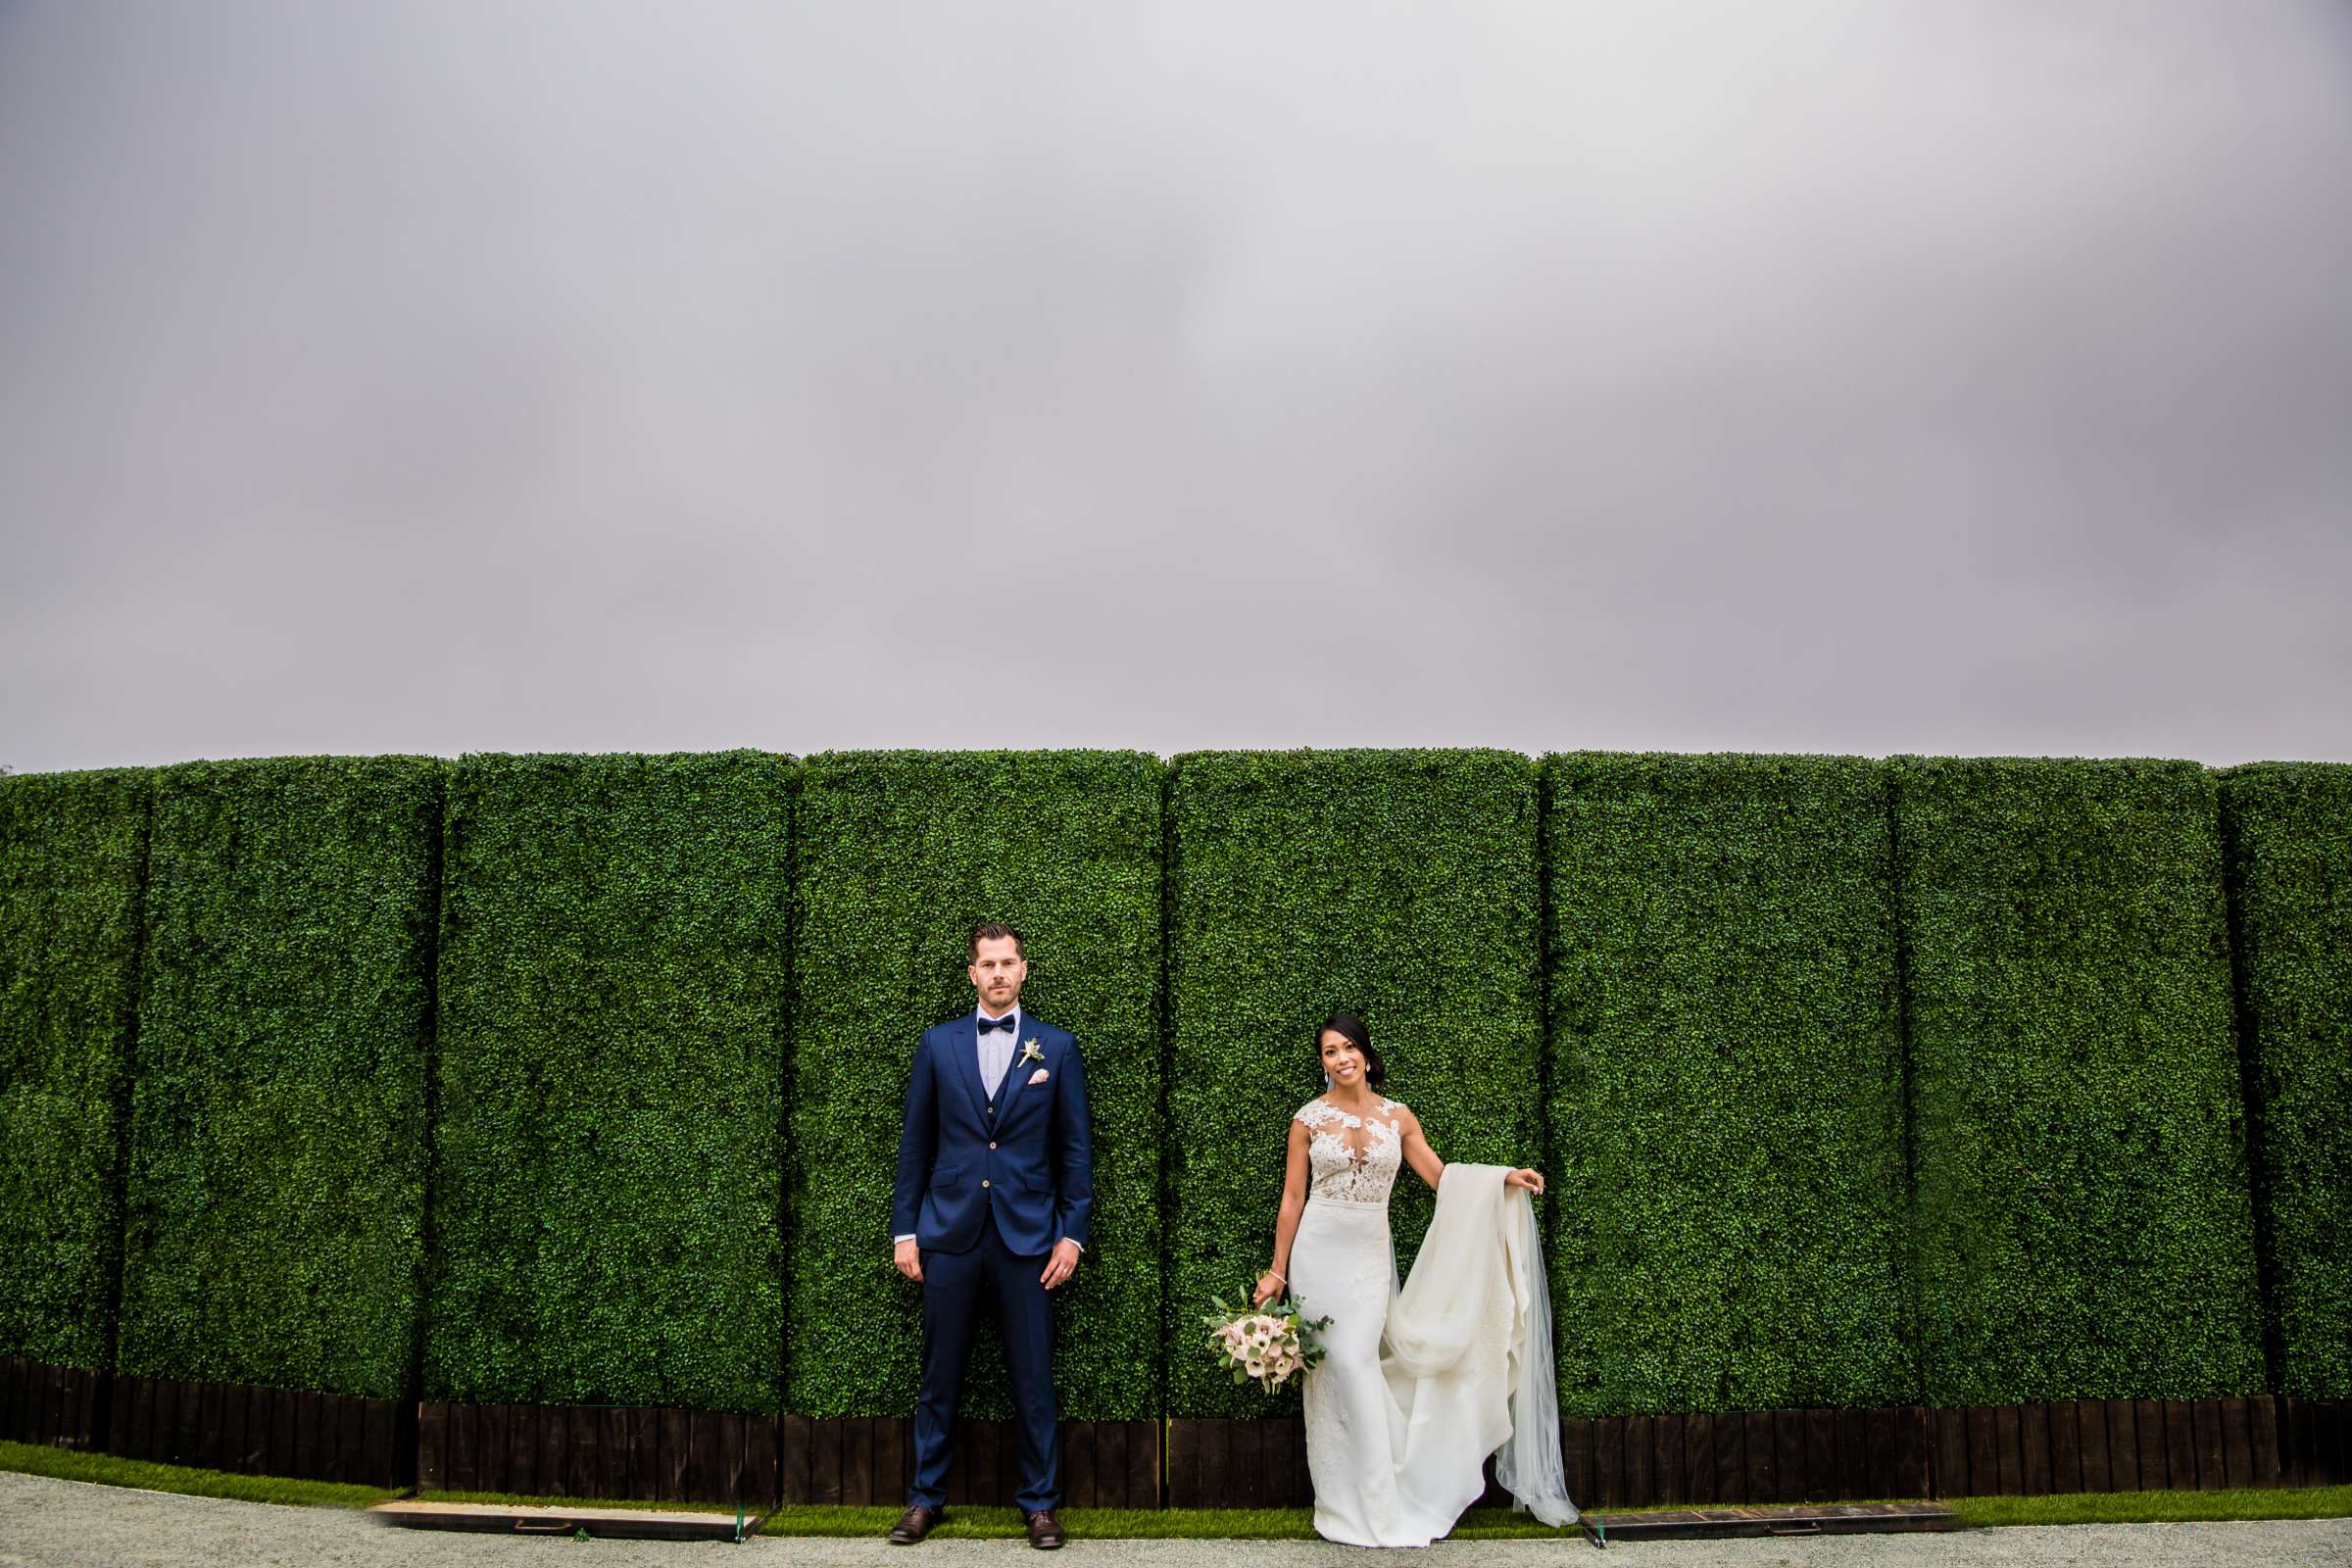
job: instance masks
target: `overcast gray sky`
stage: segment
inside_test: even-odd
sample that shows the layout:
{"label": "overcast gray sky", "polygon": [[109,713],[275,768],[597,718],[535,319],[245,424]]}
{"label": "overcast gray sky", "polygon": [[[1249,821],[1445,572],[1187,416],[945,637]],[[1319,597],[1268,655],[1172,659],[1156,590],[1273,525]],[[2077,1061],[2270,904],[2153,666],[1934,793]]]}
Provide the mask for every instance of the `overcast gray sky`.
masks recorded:
{"label": "overcast gray sky", "polygon": [[288,753],[860,747],[1442,745],[2352,759],[2352,9],[2334,0],[1995,0],[1437,3],[699,4],[44,4],[0,5],[0,761],[23,770]]}

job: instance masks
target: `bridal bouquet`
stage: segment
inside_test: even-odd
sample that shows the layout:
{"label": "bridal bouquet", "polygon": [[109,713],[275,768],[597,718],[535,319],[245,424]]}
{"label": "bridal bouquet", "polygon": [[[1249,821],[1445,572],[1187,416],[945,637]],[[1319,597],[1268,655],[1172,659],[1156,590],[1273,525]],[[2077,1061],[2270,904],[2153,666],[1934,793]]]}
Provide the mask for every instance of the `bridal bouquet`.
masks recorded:
{"label": "bridal bouquet", "polygon": [[1292,1376],[1311,1369],[1325,1351],[1315,1335],[1330,1324],[1330,1318],[1305,1319],[1298,1302],[1286,1298],[1261,1308],[1231,1308],[1220,1298],[1212,1298],[1216,1311],[1204,1317],[1209,1348],[1229,1367],[1235,1384],[1256,1381],[1268,1393],[1276,1391]]}

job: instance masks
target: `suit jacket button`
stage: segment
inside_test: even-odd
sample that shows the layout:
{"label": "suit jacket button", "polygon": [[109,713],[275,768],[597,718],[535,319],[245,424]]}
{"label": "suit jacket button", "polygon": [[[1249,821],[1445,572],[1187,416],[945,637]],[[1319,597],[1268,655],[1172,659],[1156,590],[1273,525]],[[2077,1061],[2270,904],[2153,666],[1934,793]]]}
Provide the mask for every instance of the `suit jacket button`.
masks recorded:
{"label": "suit jacket button", "polygon": [[985,1189],[990,1188],[990,1180],[984,1179],[980,1185]]}
{"label": "suit jacket button", "polygon": [[995,1142],[991,1142],[988,1147],[992,1151],[996,1150],[998,1146]]}

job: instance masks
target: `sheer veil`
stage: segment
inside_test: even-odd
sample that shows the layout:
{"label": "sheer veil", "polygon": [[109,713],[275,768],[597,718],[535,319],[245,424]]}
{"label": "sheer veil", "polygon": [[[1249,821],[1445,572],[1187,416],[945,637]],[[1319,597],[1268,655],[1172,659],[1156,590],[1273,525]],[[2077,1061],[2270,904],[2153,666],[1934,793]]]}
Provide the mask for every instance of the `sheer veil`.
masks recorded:
{"label": "sheer veil", "polygon": [[[1495,1455],[1495,1477],[1523,1508],[1554,1529],[1576,1521],[1577,1511],[1568,1494],[1560,1440],[1548,1291],[1534,1208],[1525,1191],[1504,1187],[1508,1167],[1455,1161],[1446,1165],[1434,1216],[1409,1278],[1392,1301],[1383,1336],[1383,1369],[1414,1432],[1436,1449]],[[1467,1501],[1476,1494],[1476,1472],[1467,1477]],[[1418,1478],[1406,1475],[1399,1484],[1418,1492]]]}
{"label": "sheer veil", "polygon": [[1516,1505],[1556,1529],[1579,1517],[1567,1491],[1561,1443],[1548,1286],[1533,1205],[1521,1193],[1505,1204],[1504,1239],[1525,1326],[1513,1334],[1514,1351],[1510,1401],[1512,1435],[1494,1454],[1496,1481],[1514,1495]]}

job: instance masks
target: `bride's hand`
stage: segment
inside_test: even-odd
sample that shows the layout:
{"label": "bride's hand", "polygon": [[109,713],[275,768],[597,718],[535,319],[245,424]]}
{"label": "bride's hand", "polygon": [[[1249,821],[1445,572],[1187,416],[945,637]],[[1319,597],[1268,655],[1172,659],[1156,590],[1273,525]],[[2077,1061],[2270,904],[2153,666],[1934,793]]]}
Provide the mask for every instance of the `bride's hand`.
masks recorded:
{"label": "bride's hand", "polygon": [[1270,1270],[1260,1277],[1252,1296],[1252,1306],[1262,1307],[1279,1297],[1282,1291],[1283,1281],[1274,1271]]}
{"label": "bride's hand", "polygon": [[1506,1175],[1503,1185],[1507,1188],[1517,1187],[1527,1189],[1532,1196],[1541,1196],[1545,1188],[1542,1174],[1531,1168],[1514,1169]]}

